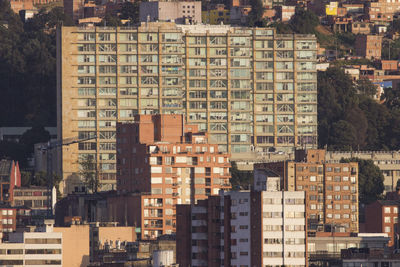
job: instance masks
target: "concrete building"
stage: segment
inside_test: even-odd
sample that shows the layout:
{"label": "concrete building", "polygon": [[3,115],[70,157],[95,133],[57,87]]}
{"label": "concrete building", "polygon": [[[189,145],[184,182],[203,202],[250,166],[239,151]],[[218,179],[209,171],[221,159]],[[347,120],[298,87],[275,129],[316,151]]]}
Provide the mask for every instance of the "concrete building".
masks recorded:
{"label": "concrete building", "polygon": [[63,0],[64,12],[67,15],[75,22],[84,17],[84,0]]}
{"label": "concrete building", "polygon": [[21,176],[18,162],[12,160],[8,160],[2,159],[4,160],[0,160],[0,202],[8,202],[8,203],[13,201],[13,196],[14,188],[18,186],[21,186]]}
{"label": "concrete building", "polygon": [[229,24],[230,22],[230,10],[225,8],[227,7],[223,4],[216,4],[214,7],[202,12],[202,19],[203,23],[208,24],[216,25],[221,24]]}
{"label": "concrete building", "polygon": [[56,190],[54,186],[51,191],[52,197],[52,203],[48,203],[49,200],[48,195],[48,188],[44,187],[34,186],[28,187],[14,187],[14,195],[12,203],[13,206],[25,206],[34,210],[47,210],[49,204],[54,208],[57,199],[56,196]]}
{"label": "concrete building", "polygon": [[396,254],[389,253],[383,249],[375,249],[363,248],[361,249],[349,249],[342,251],[342,265],[340,266],[347,267],[361,266],[370,267],[382,267],[389,266],[391,267],[400,266],[400,258],[399,254],[395,253]]}
{"label": "concrete building", "polygon": [[334,151],[327,151],[326,156],[326,162],[337,163],[339,162],[341,158],[350,158],[355,157],[367,160],[373,160],[374,164],[378,166],[382,172],[384,176],[384,184],[386,192],[395,191],[397,182],[400,178],[400,152],[396,151],[354,151],[350,152]]}
{"label": "concrete building", "polygon": [[207,134],[198,132],[196,125],[185,124],[183,115],[136,115],[134,123],[117,124],[117,170],[119,174],[117,182],[117,194],[114,198],[110,198],[108,210],[112,220],[142,227],[142,239],[154,239],[163,234],[170,234],[175,232],[176,217],[175,206],[179,204],[192,204],[211,195],[217,195],[220,189],[230,189],[229,157],[227,153],[219,152],[217,144],[207,144]]}
{"label": "concrete building", "polygon": [[[332,233],[332,235],[323,237],[319,236],[315,237],[308,237],[307,242],[308,247],[309,265],[313,266],[357,266],[362,267],[359,265],[345,265],[343,260],[343,265],[342,264],[342,259],[348,258],[343,256],[342,250],[387,250],[387,244],[390,239],[387,234],[377,233],[360,233],[350,236],[337,236]],[[361,265],[366,266],[368,265]]]}
{"label": "concrete building", "polygon": [[[293,191],[306,191],[307,195],[306,209],[307,217],[307,228],[309,236],[324,235],[333,231],[348,236],[359,231],[358,224],[358,163],[325,163],[325,150],[315,150],[309,149],[306,154],[299,155],[295,161],[286,161],[271,163],[254,164],[254,171],[255,182],[259,182],[259,186],[270,177],[276,177],[278,173],[281,180],[284,190]],[[273,173],[267,170],[273,170]]]}
{"label": "concrete building", "polygon": [[[3,232],[3,239],[8,240],[8,233],[14,232],[28,225],[31,225],[32,217],[30,208],[25,207],[23,206],[17,207],[6,204],[7,205],[0,205],[0,232]],[[42,222],[43,225],[43,219]]]}
{"label": "concrete building", "polygon": [[273,29],[241,28],[211,25],[177,25],[173,23],[148,23],[136,28],[91,28],[61,27],[58,32],[58,128],[60,138],[98,135],[98,140],[63,147],[60,152],[60,172],[63,177],[65,194],[75,188],[67,183],[79,183],[78,164],[79,157],[89,154],[95,157],[104,191],[111,189],[116,180],[115,131],[116,122],[132,121],[135,114],[184,114],[187,122],[197,124],[200,131],[208,131],[210,143],[218,144],[219,151],[240,154],[254,150],[267,151],[273,148],[288,151],[300,146],[315,147],[317,143],[316,40],[314,35],[278,35]]}
{"label": "concrete building", "polygon": [[275,8],[277,12],[276,16],[283,22],[287,22],[292,18],[295,13],[295,6],[288,6],[282,5],[280,6],[276,6]]}
{"label": "concrete building", "polygon": [[62,234],[60,233],[53,232],[53,222],[49,221],[44,222],[47,224],[44,227],[38,228],[36,232],[30,232],[10,233],[8,242],[2,243],[0,240],[0,266],[17,266],[21,265],[26,266],[39,266],[37,265],[45,266],[50,265],[55,267],[58,266],[63,266],[62,259]]}
{"label": "concrete building", "polygon": [[382,46],[382,38],[384,37],[377,35],[358,35],[356,36],[355,47],[355,51],[357,56],[366,57],[364,58],[371,59],[379,59],[381,58]]}
{"label": "concrete building", "polygon": [[54,232],[62,233],[63,237],[62,250],[63,248],[63,266],[76,267],[85,267],[89,265],[90,260],[94,259],[97,252],[101,250],[106,246],[110,248],[116,247],[121,244],[136,242],[136,235],[134,227],[124,227],[118,226],[114,223],[92,223],[90,224],[72,225],[68,227],[54,227]]}
{"label": "concrete building", "polygon": [[269,179],[268,184],[273,186],[265,191],[253,191],[221,192],[219,196],[211,197],[206,200],[199,201],[197,205],[178,205],[177,212],[177,263],[181,266],[289,266],[306,266],[306,235],[305,204],[305,192],[274,191],[275,188],[280,188],[279,179]]}
{"label": "concrete building", "polygon": [[384,233],[388,235],[390,239],[388,243],[388,247],[398,248],[399,238],[399,229],[398,220],[399,216],[398,209],[400,201],[394,200],[378,200],[366,206],[365,215],[365,228],[366,232],[373,233]]}
{"label": "concrete building", "polygon": [[361,21],[353,21],[352,25],[351,26],[351,32],[354,34],[363,34],[367,35],[371,33],[372,25],[373,27],[372,23]]}
{"label": "concrete building", "polygon": [[1,205],[0,208],[0,232],[4,232],[6,233],[13,232],[16,230],[17,224],[17,208],[12,207],[8,205]]}
{"label": "concrete building", "polygon": [[385,23],[390,22],[393,20],[393,16],[398,13],[400,12],[400,9],[399,0],[386,1],[382,0],[377,0],[372,2],[372,1],[367,3],[366,12],[368,19],[372,22],[378,23],[381,22]]}
{"label": "concrete building", "polygon": [[[400,178],[400,152],[396,151],[326,151],[325,156],[325,163],[339,163],[342,158],[347,159],[354,158],[354,157],[367,160],[372,160],[377,167],[378,165],[384,176],[384,182],[385,192],[395,191],[396,189],[397,182]],[[272,162],[290,160],[295,160],[295,153],[276,152],[270,153],[257,153],[243,153],[240,155],[232,155],[231,160],[236,162],[238,169],[243,170],[252,171],[254,167],[252,166],[256,163]],[[356,75],[355,71],[353,74]]]}
{"label": "concrete building", "polygon": [[151,1],[147,2],[140,2],[139,17],[140,22],[170,21],[174,21],[179,24],[196,23],[201,23],[202,20],[201,1]]}
{"label": "concrete building", "polygon": [[51,190],[52,198],[48,197],[49,193],[48,188],[35,186],[28,187],[14,187],[14,195],[12,203],[12,206],[19,207],[23,206],[29,209],[31,218],[30,222],[35,225],[42,223],[45,217],[46,219],[49,206],[50,204],[54,211],[57,198],[56,189],[55,187]]}

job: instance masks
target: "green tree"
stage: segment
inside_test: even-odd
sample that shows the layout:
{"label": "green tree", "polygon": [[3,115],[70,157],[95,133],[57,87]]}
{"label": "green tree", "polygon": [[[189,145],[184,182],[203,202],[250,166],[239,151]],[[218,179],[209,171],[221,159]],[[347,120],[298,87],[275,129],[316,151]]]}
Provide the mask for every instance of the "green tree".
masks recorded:
{"label": "green tree", "polygon": [[27,187],[31,186],[32,174],[31,172],[27,171],[21,171],[21,186],[23,187]]}
{"label": "green tree", "polygon": [[387,108],[391,110],[400,110],[400,90],[389,87],[390,88],[385,88],[384,92],[381,97],[381,100],[384,100],[384,103]]}
{"label": "green tree", "polygon": [[111,13],[107,13],[103,19],[100,23],[99,26],[106,26],[115,27],[122,26],[122,25],[121,21],[119,17],[112,14]]}
{"label": "green tree", "polygon": [[95,193],[98,191],[100,185],[99,180],[98,174],[96,170],[96,165],[94,161],[94,157],[89,155],[86,155],[86,156],[79,160],[80,168],[80,174],[83,179],[83,181],[86,186],[90,191],[90,192]]}
{"label": "green tree", "polygon": [[346,113],[345,117],[345,121],[349,123],[354,128],[355,132],[355,136],[356,138],[354,144],[353,142],[353,147],[356,148],[363,148],[366,144],[367,133],[368,127],[368,122],[366,117],[363,112],[358,106],[354,106],[353,108],[349,109]]}
{"label": "green tree", "polygon": [[361,94],[372,97],[376,95],[377,91],[377,86],[372,83],[369,79],[365,78],[360,78],[360,79],[356,81],[356,90]]}
{"label": "green tree", "polygon": [[384,190],[384,177],[381,171],[378,166],[376,166],[372,160],[365,160],[358,158],[343,159],[342,157],[341,162],[357,162],[359,167],[358,181],[359,187],[359,200],[360,204],[368,204],[373,202],[381,198]]}
{"label": "green tree", "polygon": [[313,12],[310,10],[301,9],[297,9],[294,16],[292,18],[290,22],[290,25],[293,31],[297,33],[304,34],[310,34],[315,33],[315,29],[319,24],[319,19],[317,15]]}
{"label": "green tree", "polygon": [[262,0],[250,0],[251,10],[248,17],[248,22],[249,26],[253,27],[257,26],[258,27],[265,27],[266,25],[266,23],[263,17],[265,9]]}
{"label": "green tree", "polygon": [[367,119],[368,124],[365,149],[372,150],[376,150],[387,149],[387,146],[384,144],[387,142],[388,134],[390,126],[391,115],[389,110],[385,106],[378,103],[370,97],[361,97],[360,100],[359,106],[363,113]]}
{"label": "green tree", "polygon": [[324,148],[325,144],[329,146],[337,144],[332,142],[340,141],[340,139],[332,135],[334,130],[337,134],[342,133],[340,129],[347,128],[347,125],[343,123],[336,124],[333,130],[334,124],[341,120],[346,121],[346,117],[349,111],[357,106],[358,101],[353,83],[349,76],[345,74],[343,70],[337,67],[333,67],[324,72],[318,72],[318,118],[319,146]]}
{"label": "green tree", "polygon": [[351,123],[348,122],[344,120],[341,120],[332,124],[330,135],[328,148],[334,150],[352,150],[355,143],[356,143],[357,139],[357,135],[356,130]]}
{"label": "green tree", "polygon": [[0,159],[10,159],[18,161],[21,169],[25,168],[27,165],[27,158],[26,153],[25,146],[15,142],[1,141],[0,142]]}
{"label": "green tree", "polygon": [[231,165],[232,165],[231,170],[231,178],[230,182],[232,187],[232,189],[237,190],[250,189],[250,185],[252,184],[253,178],[253,172],[249,171],[242,171],[238,170],[236,162],[232,162]]}
{"label": "green tree", "polygon": [[140,1],[130,2],[127,1],[122,4],[121,10],[120,19],[126,20],[130,20],[131,21],[129,22],[134,24],[139,22],[139,9]]}

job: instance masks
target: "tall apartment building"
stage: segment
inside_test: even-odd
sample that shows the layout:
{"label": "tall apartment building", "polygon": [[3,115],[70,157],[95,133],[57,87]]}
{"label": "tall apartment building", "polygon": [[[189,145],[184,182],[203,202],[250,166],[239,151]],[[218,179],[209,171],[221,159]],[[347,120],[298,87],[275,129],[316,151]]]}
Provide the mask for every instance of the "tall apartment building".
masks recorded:
{"label": "tall apartment building", "polygon": [[[220,25],[177,25],[173,23],[145,23],[138,27],[113,28],[107,27],[63,27],[58,30],[58,129],[60,138],[97,135],[98,140],[63,147],[60,153],[60,168],[64,181],[77,181],[78,158],[88,153],[96,158],[105,189],[110,188],[115,181],[115,130],[116,122],[132,121],[135,114],[184,114],[187,123],[196,123],[200,131],[208,131],[210,143],[217,144],[220,152],[241,153],[252,150],[267,151],[273,148],[280,150],[291,150],[298,146],[316,147],[317,141],[317,113],[316,38],[312,35],[278,35],[273,29],[259,28],[242,28]],[[66,192],[74,187],[66,187]]]}
{"label": "tall apartment building", "polygon": [[[196,205],[178,205],[177,212],[177,262],[182,266],[291,266],[306,266],[306,235],[305,204],[305,192],[275,191],[243,191],[221,192],[219,196],[210,197],[206,200],[199,201]],[[280,188],[278,179],[270,179],[276,184],[275,188]]]}
{"label": "tall apartment building", "polygon": [[227,153],[219,152],[217,144],[207,144],[207,134],[203,132],[198,132],[196,125],[185,124],[183,115],[173,115],[137,115],[134,123],[122,123],[117,125],[117,168],[118,172],[117,187],[118,196],[109,199],[109,214],[113,221],[141,227],[142,239],[152,239],[164,234],[170,234],[175,232],[176,218],[176,204],[192,204],[211,195],[217,195],[220,189],[230,189],[229,157]]}
{"label": "tall apartment building", "polygon": [[[325,150],[318,150],[310,149],[301,157],[297,157],[297,161],[284,161],[273,163],[262,163],[254,165],[255,177],[255,183],[259,182],[260,187],[267,177],[276,177],[276,173],[281,177],[281,181],[285,190],[292,191],[306,191],[307,199],[306,203],[307,223],[308,232],[309,236],[321,236],[335,232],[338,235],[347,235],[351,233],[357,233],[359,230],[358,219],[358,163],[353,162],[347,163],[325,163]],[[264,169],[274,170],[273,175]]]}

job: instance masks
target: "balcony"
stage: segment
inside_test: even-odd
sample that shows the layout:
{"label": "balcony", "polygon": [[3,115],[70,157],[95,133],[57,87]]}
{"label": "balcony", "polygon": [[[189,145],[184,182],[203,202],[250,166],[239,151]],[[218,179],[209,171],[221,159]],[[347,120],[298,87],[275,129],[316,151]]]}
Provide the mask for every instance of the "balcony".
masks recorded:
{"label": "balcony", "polygon": [[163,205],[163,203],[147,203],[149,204],[145,204],[144,207],[162,207]]}
{"label": "balcony", "polygon": [[144,224],[144,228],[163,228],[163,225],[161,224]]}

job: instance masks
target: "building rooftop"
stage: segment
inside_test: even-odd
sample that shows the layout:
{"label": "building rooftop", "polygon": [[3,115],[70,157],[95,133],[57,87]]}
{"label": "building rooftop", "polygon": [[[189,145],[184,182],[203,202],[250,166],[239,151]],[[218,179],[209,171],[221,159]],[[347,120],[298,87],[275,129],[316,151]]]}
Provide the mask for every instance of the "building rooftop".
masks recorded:
{"label": "building rooftop", "polygon": [[398,206],[400,203],[400,201],[394,200],[378,200],[378,204],[379,203],[383,206]]}

